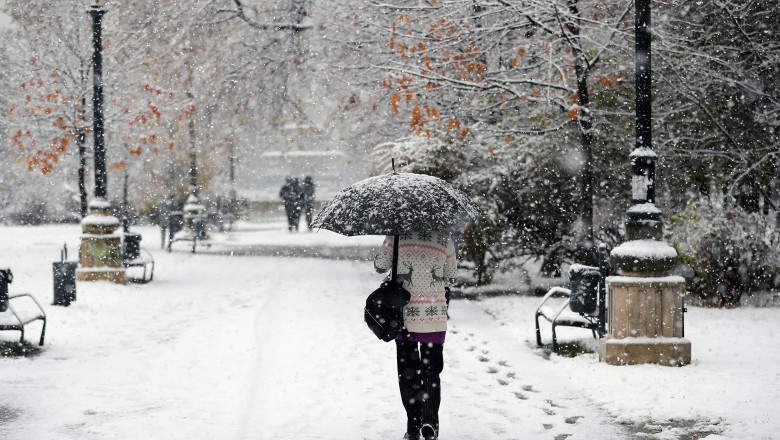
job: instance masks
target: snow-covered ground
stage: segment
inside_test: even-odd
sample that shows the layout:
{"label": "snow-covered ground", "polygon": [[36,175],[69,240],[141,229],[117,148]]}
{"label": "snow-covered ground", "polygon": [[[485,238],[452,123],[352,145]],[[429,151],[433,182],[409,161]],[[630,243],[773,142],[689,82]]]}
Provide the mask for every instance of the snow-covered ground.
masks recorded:
{"label": "snow-covered ground", "polygon": [[[78,226],[0,227],[0,267],[11,267],[15,277],[10,293],[33,292],[44,305],[49,321],[46,344],[36,356],[0,358],[0,439],[26,440],[91,439],[401,439],[405,424],[394,372],[394,346],[377,341],[363,325],[361,310],[365,297],[381,281],[368,260],[259,256],[248,250],[270,248],[335,249],[348,246],[364,257],[381,237],[342,237],[325,232],[289,234],[277,223],[216,236],[206,253],[189,254],[187,244],[177,243],[172,254],[160,250],[159,231],[151,227],[133,228],[145,235],[143,244],[156,258],[155,281],[146,285],[116,285],[105,282],[78,283],[77,301],[69,307],[52,306],[52,262],[58,260],[63,242],[75,253],[79,235]],[[717,310],[688,307],[685,336],[693,342],[693,364],[680,368],[649,365],[617,367],[599,363],[594,353],[561,358],[535,346],[532,314],[540,298],[524,295],[453,301],[442,379],[441,436],[442,440],[688,438],[768,439],[780,437],[780,350],[777,307]],[[594,346],[587,330],[562,329],[560,338]],[[32,324],[26,339],[36,343],[39,325]],[[8,341],[18,337],[16,332],[1,332],[0,339]]]}

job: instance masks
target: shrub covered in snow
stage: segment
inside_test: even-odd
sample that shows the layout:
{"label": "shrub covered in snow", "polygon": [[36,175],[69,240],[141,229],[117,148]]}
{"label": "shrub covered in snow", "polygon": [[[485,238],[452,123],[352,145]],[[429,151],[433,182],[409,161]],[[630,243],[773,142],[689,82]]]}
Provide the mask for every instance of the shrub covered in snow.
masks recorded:
{"label": "shrub covered in snow", "polygon": [[780,284],[780,234],[765,216],[755,213],[748,213],[728,199],[714,198],[690,201],[684,212],[674,217],[667,234],[683,260],[693,269],[694,277],[688,287],[711,306],[737,306],[742,295],[777,288]]}

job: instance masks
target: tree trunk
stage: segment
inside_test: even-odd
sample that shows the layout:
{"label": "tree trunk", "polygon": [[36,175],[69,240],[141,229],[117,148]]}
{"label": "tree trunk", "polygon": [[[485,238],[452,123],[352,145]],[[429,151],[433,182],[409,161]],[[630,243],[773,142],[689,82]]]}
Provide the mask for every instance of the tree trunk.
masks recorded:
{"label": "tree trunk", "polygon": [[[575,72],[577,79],[577,88],[578,102],[580,110],[577,117],[581,135],[580,153],[582,164],[579,171],[580,201],[580,218],[582,226],[578,239],[576,252],[579,262],[583,264],[595,265],[596,261],[595,245],[593,235],[593,203],[592,144],[593,140],[591,115],[589,108],[589,95],[587,82],[589,73],[588,61],[580,43],[580,26],[577,20],[566,24],[572,34],[572,53],[574,57]],[[577,6],[577,0],[570,0],[569,9],[574,17],[579,17],[579,12]]]}

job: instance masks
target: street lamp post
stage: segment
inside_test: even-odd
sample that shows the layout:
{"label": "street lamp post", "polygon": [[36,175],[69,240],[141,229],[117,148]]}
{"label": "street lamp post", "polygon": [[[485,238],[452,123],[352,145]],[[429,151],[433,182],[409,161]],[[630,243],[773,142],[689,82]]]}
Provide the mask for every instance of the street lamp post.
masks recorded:
{"label": "street lamp post", "polygon": [[[191,194],[197,198],[198,189],[197,186],[197,162],[196,147],[195,130],[194,115],[191,113],[188,126],[190,141],[189,155],[190,159],[190,186]],[[193,99],[192,93],[188,90],[186,95],[191,102]]]}
{"label": "street lamp post", "polygon": [[612,251],[610,261],[619,276],[608,277],[606,281],[608,294],[607,305],[609,329],[608,336],[599,343],[599,357],[601,361],[617,365],[650,363],[673,366],[687,365],[691,360],[691,343],[684,338],[683,314],[684,310],[683,296],[684,278],[677,276],[669,276],[669,272],[676,266],[678,259],[676,250],[663,241],[662,212],[655,207],[656,169],[657,155],[652,151],[651,122],[651,41],[650,0],[636,0],[635,33],[636,131],[635,148],[629,157],[632,165],[632,205],[626,213],[626,241]]}
{"label": "street lamp post", "polygon": [[107,200],[107,177],[105,156],[103,109],[103,89],[102,66],[102,18],[106,11],[101,5],[95,4],[86,9],[92,19],[92,35],[93,53],[92,57],[93,69],[93,111],[94,157],[95,199]]}
{"label": "street lamp post", "polygon": [[77,279],[83,281],[107,280],[118,283],[125,283],[125,270],[122,266],[121,249],[121,235],[113,234],[120,225],[119,219],[110,214],[110,204],[107,200],[107,177],[105,155],[103,112],[102,31],[102,18],[106,11],[100,4],[88,6],[86,12],[92,17],[93,73],[93,114],[95,197],[89,204],[89,214],[81,220],[82,233],[80,251],[80,267],[76,273]]}
{"label": "street lamp post", "polygon": [[[194,103],[189,117],[188,128],[189,130],[190,142],[189,154],[190,158],[190,193],[183,208],[185,224],[188,228],[193,242],[193,253],[195,250],[195,240],[200,240],[206,238],[205,233],[205,226],[203,222],[203,214],[205,207],[201,202],[198,195],[197,178],[197,157],[194,114]],[[193,101],[193,96],[190,89],[192,80],[192,66],[188,60],[187,64],[189,72],[186,84],[186,94],[191,103]],[[185,47],[183,52],[185,53],[189,48]],[[189,50],[194,53],[190,45]]]}

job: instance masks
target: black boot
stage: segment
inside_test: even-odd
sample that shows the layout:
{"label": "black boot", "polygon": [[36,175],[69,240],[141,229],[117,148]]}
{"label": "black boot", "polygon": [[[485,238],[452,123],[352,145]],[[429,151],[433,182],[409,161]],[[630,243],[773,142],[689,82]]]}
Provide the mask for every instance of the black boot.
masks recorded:
{"label": "black boot", "polygon": [[422,435],[424,440],[437,440],[437,430],[432,426],[428,424],[424,424],[421,430]]}
{"label": "black boot", "polygon": [[[437,374],[436,376],[424,379],[422,392],[420,394],[423,436],[426,440],[431,439],[436,439],[439,428],[439,419],[438,414],[441,398],[440,379]],[[425,427],[431,428],[430,431],[426,436]]]}

